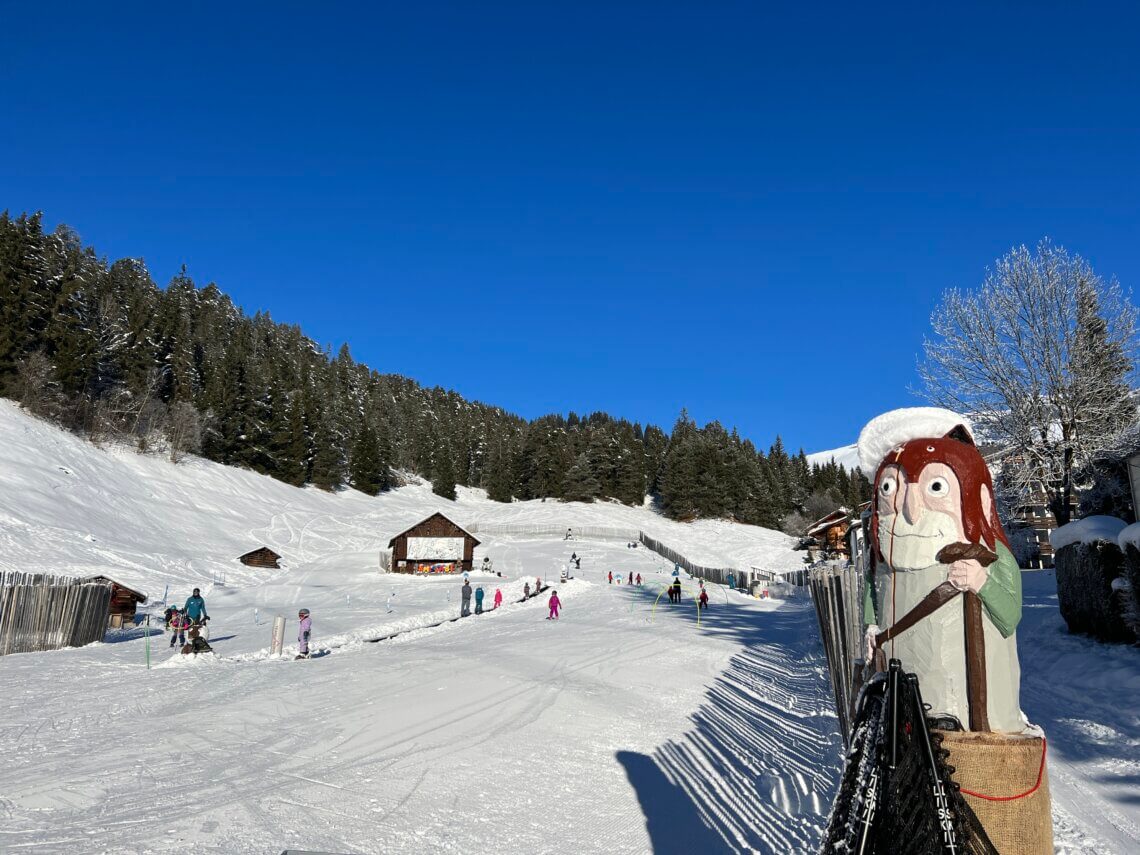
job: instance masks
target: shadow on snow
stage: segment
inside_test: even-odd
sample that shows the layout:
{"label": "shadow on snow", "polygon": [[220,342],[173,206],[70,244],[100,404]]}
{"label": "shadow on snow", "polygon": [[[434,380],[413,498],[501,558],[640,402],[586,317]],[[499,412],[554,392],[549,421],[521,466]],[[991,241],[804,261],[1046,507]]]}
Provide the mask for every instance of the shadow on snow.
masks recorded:
{"label": "shadow on snow", "polygon": [[[812,850],[818,846],[841,770],[842,747],[813,612],[804,598],[774,612],[758,612],[719,603],[705,611],[698,631],[692,602],[671,605],[662,597],[655,620],[687,620],[695,631],[730,638],[744,645],[712,687],[692,720],[693,727],[680,738],[666,743],[650,755],[622,751],[616,754],[638,796],[655,853],[758,851],[776,853]],[[640,599],[652,601],[658,590],[634,588]]]}

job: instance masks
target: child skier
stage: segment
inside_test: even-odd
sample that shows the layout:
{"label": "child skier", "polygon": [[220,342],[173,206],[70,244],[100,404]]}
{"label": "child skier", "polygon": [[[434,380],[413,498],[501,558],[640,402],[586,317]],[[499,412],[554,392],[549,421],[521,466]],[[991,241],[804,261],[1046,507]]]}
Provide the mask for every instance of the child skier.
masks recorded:
{"label": "child skier", "polygon": [[548,619],[558,620],[559,615],[559,610],[561,604],[556,591],[553,591],[549,600],[549,612]]}
{"label": "child skier", "polygon": [[475,614],[482,614],[483,610],[484,591],[482,587],[478,586],[475,591]]}
{"label": "child skier", "polygon": [[299,645],[299,652],[296,659],[306,659],[310,658],[309,644],[310,640],[312,624],[310,610],[306,608],[301,608],[298,613],[299,625],[298,639]]}
{"label": "child skier", "polygon": [[633,585],[634,581],[634,575],[632,571],[631,570],[628,576],[628,583],[629,585]]}
{"label": "child skier", "polygon": [[642,578],[639,572],[636,576],[636,585],[641,587],[642,583]]}
{"label": "child skier", "polygon": [[611,570],[608,574],[608,584],[612,584],[613,582],[613,573]]}
{"label": "child skier", "polygon": [[503,599],[501,589],[497,588],[495,593],[494,600],[493,609],[496,609],[500,607]]}
{"label": "child skier", "polygon": [[191,625],[191,620],[187,615],[177,610],[175,610],[171,618],[170,627],[172,635],[170,645],[172,649],[176,644],[185,646],[186,642],[186,631]]}
{"label": "child skier", "polygon": [[703,610],[707,608],[709,600],[708,594],[706,589],[702,588],[700,592],[699,601],[699,608]]}
{"label": "child skier", "polygon": [[524,600],[529,598],[531,593],[530,590],[530,585],[529,581],[524,583],[524,587],[523,592],[524,596]]}

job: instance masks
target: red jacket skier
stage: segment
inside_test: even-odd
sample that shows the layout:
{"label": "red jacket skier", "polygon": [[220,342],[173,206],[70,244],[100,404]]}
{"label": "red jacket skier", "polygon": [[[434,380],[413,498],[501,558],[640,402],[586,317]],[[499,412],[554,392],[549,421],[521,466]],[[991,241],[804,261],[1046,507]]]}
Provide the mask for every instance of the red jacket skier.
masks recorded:
{"label": "red jacket skier", "polygon": [[549,600],[549,612],[548,619],[553,619],[557,620],[560,607],[561,604],[556,591],[553,591]]}

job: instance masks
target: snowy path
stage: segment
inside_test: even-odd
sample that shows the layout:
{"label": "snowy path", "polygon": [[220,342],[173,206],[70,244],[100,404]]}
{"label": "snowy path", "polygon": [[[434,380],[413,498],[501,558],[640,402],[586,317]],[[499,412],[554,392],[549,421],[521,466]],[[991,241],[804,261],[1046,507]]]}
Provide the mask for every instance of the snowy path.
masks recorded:
{"label": "snowy path", "polygon": [[[829,800],[839,749],[808,603],[761,603],[733,594],[731,607],[715,602],[698,630],[692,605],[652,608],[656,587],[607,586],[602,572],[611,567],[662,583],[666,565],[654,556],[619,545],[579,543],[583,577],[564,587],[564,620],[545,621],[545,598],[379,644],[346,643],[324,658],[302,663],[236,657],[192,663],[178,658],[149,672],[140,664],[140,639],[64,652],[6,657],[0,668],[8,687],[0,747],[5,756],[0,850],[274,853],[287,846],[349,852],[692,852],[684,840],[699,842],[702,851],[800,851],[816,840]],[[521,541],[512,544],[512,572],[565,560],[561,543]],[[211,606],[217,639],[231,616],[245,615],[256,587]],[[289,580],[312,597],[327,580],[318,563]],[[441,581],[373,576],[374,584],[412,583],[437,598]],[[223,654],[236,637],[216,645]]]}

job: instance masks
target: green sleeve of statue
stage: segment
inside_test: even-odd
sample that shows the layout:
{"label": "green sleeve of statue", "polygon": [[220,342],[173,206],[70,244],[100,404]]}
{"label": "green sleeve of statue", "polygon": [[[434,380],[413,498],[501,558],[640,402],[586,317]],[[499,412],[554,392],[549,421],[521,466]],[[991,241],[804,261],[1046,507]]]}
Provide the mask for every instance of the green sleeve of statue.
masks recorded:
{"label": "green sleeve of statue", "polygon": [[1007,638],[1013,634],[1021,618],[1022,600],[1021,570],[1010,551],[999,541],[996,547],[998,560],[989,567],[989,578],[978,592],[986,612],[1003,636]]}

